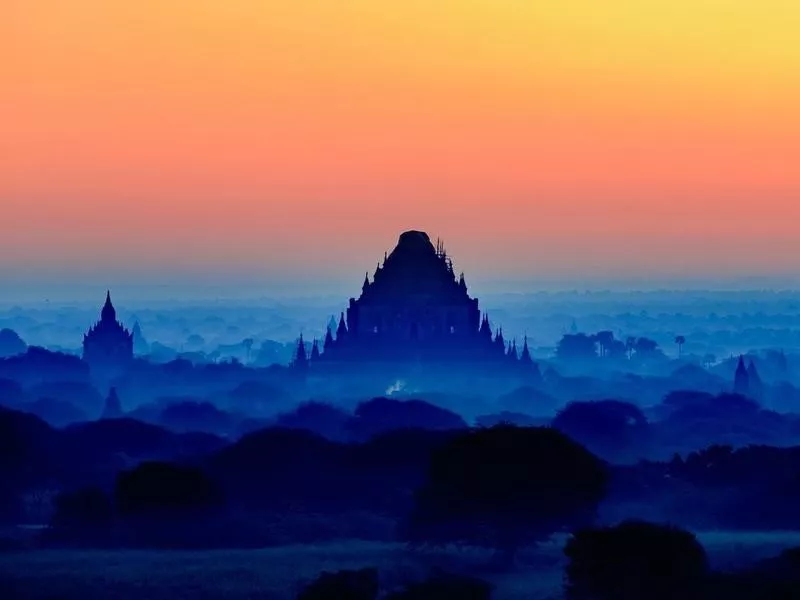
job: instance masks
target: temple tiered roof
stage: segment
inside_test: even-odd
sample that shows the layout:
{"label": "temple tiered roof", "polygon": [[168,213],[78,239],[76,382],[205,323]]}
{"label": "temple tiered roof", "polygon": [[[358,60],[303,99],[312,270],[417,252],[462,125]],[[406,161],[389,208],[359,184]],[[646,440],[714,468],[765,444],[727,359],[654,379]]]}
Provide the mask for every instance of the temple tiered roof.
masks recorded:
{"label": "temple tiered roof", "polygon": [[102,309],[100,320],[88,330],[84,336],[83,345],[83,358],[90,366],[98,368],[123,366],[133,359],[133,334],[129,331],[117,320],[116,311],[113,305],[109,291]]}
{"label": "temple tiered roof", "polygon": [[347,310],[341,313],[335,332],[328,326],[321,353],[318,349],[310,363],[337,363],[378,361],[469,362],[488,362],[505,365],[533,365],[526,342],[520,359],[514,342],[507,350],[501,330],[493,337],[488,315],[481,315],[477,299],[470,297],[464,273],[455,274],[453,263],[442,242],[433,243],[425,232],[411,230],[401,234],[396,246],[378,266],[371,281],[366,273],[359,298],[351,298]]}

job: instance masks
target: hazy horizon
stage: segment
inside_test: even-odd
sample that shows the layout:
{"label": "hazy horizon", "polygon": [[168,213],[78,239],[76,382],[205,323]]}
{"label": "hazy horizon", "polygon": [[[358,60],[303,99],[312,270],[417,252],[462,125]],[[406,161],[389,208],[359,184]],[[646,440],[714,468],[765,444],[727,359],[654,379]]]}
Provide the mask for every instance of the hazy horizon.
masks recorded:
{"label": "hazy horizon", "polygon": [[[353,277],[318,279],[268,279],[255,274],[250,278],[213,277],[206,279],[173,277],[170,281],[149,279],[129,280],[113,276],[91,280],[65,281],[61,278],[16,280],[4,275],[4,288],[0,294],[0,306],[51,304],[76,304],[99,305],[110,289],[117,304],[134,303],[140,306],[150,303],[252,303],[293,300],[305,302],[333,303],[340,302],[344,307],[349,297],[358,297],[363,276],[356,273]],[[648,294],[719,293],[800,293],[800,276],[771,277],[758,275],[733,278],[647,278],[609,279],[601,277],[577,279],[502,280],[474,277],[466,276],[471,296],[486,299],[541,294],[609,294],[644,293]]]}

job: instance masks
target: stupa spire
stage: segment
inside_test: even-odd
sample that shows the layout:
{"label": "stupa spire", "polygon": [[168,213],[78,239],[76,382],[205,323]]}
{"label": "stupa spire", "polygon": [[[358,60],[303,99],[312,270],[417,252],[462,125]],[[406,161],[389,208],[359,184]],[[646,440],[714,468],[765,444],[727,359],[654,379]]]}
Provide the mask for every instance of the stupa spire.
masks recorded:
{"label": "stupa spire", "polygon": [[301,332],[298,342],[294,365],[297,368],[302,369],[306,367],[308,362],[308,357],[306,351],[302,333]]}
{"label": "stupa spire", "polygon": [[116,311],[113,305],[110,294],[110,290],[107,290],[107,294],[104,305],[101,312],[101,321],[116,321]]}

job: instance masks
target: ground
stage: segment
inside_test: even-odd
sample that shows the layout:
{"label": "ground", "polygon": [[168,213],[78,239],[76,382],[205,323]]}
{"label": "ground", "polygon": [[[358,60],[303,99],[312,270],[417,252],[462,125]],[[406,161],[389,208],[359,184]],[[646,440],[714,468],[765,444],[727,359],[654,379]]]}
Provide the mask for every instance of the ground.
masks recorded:
{"label": "ground", "polygon": [[[314,546],[288,546],[258,550],[205,551],[34,551],[0,554],[0,595],[11,600],[55,599],[106,600],[181,600],[198,599],[253,600],[292,599],[301,585],[322,571],[373,566],[379,569],[385,587],[391,588],[424,575],[432,564],[449,570],[465,572],[490,580],[496,585],[495,600],[555,600],[560,598],[563,538],[534,551],[523,553],[515,570],[500,574],[486,568],[488,554],[478,550],[411,551],[400,545],[356,541]],[[697,535],[717,568],[728,568],[776,555],[784,548],[800,545],[800,532],[751,534],[715,532]]]}

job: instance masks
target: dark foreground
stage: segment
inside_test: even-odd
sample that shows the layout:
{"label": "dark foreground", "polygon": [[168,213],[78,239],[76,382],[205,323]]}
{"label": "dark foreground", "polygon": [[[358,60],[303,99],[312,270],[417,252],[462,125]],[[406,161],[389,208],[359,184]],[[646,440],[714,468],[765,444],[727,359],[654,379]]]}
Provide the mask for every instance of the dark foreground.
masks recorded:
{"label": "dark foreground", "polygon": [[[297,545],[255,550],[182,551],[29,551],[0,554],[0,588],[9,600],[46,599],[80,600],[121,599],[125,600],[242,599],[292,599],[302,586],[322,572],[371,566],[378,568],[385,587],[390,588],[425,575],[434,565],[453,572],[467,572],[492,582],[496,587],[493,597],[498,600],[553,600],[561,598],[562,554],[563,539],[558,539],[536,550],[523,553],[514,571],[495,573],[487,567],[489,554],[476,550],[411,551],[402,545],[356,541],[314,545]],[[720,569],[736,568],[777,554],[785,548],[800,545],[800,532],[752,534],[713,532],[697,534],[714,566]]]}

